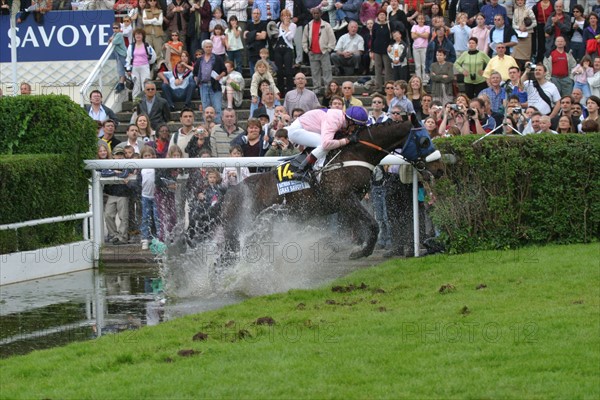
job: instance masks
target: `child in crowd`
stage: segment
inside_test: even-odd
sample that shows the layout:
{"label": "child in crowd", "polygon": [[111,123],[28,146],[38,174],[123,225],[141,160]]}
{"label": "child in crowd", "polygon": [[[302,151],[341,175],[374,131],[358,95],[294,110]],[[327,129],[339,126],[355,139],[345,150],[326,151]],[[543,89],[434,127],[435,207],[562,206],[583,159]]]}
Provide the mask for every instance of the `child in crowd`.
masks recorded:
{"label": "child in crowd", "polygon": [[252,99],[252,104],[257,104],[259,101],[258,91],[259,83],[264,80],[267,80],[277,95],[279,94],[279,90],[276,86],[272,75],[269,71],[268,63],[261,59],[256,62],[255,67],[255,71],[252,77],[251,84],[250,92]]}
{"label": "child in crowd", "polygon": [[425,71],[426,57],[426,52],[431,36],[431,27],[426,25],[425,24],[425,16],[421,14],[416,17],[417,24],[412,26],[411,31],[411,37],[413,40],[413,54],[415,65],[415,73],[423,82],[425,85],[430,80]]}
{"label": "child in crowd", "polygon": [[409,114],[414,112],[414,107],[412,103],[405,94],[408,88],[407,82],[403,80],[399,80],[394,83],[394,93],[395,97],[391,101],[389,105],[389,111],[395,106],[399,106],[400,107]]}
{"label": "child in crowd", "polygon": [[594,71],[591,66],[592,62],[590,55],[585,55],[581,60],[579,64],[574,67],[572,71],[574,78],[574,89],[581,89],[583,94],[583,98],[586,99],[591,95],[591,90],[588,81],[588,79],[594,76]]}
{"label": "child in crowd", "polygon": [[402,39],[401,32],[397,31],[393,31],[392,35],[394,42],[392,45],[388,46],[388,55],[392,63],[393,75],[395,80],[408,80],[408,63],[407,54],[408,46]]}
{"label": "child in crowd", "polygon": [[211,35],[211,40],[213,44],[213,54],[217,57],[221,58],[221,60],[225,61],[225,56],[228,44],[227,41],[227,37],[224,33],[224,30],[222,25],[217,24],[214,29],[213,33]]}
{"label": "child in crowd", "polygon": [[118,23],[114,21],[113,26],[113,35],[109,39],[109,43],[113,43],[117,67],[117,72],[119,79],[118,83],[115,88],[115,92],[118,93],[122,92],[125,88],[126,72],[125,66],[126,66],[127,49],[127,45],[126,38],[122,32]]}
{"label": "child in crowd", "polygon": [[456,18],[456,23],[450,30],[454,37],[455,48],[456,54],[456,58],[460,57],[462,53],[468,50],[468,40],[471,35],[471,28],[466,25],[468,17],[467,13],[459,12]]}
{"label": "child in crowd", "polygon": [[[249,169],[246,167],[224,167],[222,174],[222,181],[224,187],[232,186],[237,184],[250,175]],[[243,151],[241,147],[236,145],[231,147],[229,151],[230,157],[243,157]],[[238,176],[238,169],[240,174]]]}
{"label": "child in crowd", "polygon": [[269,51],[267,48],[263,48],[259,50],[259,55],[260,59],[266,62],[273,77],[276,77],[277,73],[278,70],[276,65],[273,61],[269,59]]}
{"label": "child in crowd", "polygon": [[242,30],[239,26],[237,17],[233,14],[229,19],[229,23],[227,29],[225,30],[225,34],[227,37],[227,58],[233,62],[236,71],[241,74],[242,70],[242,53],[243,49],[242,34]]}
{"label": "child in crowd", "polygon": [[225,191],[221,185],[221,175],[217,169],[209,169],[206,173],[206,184],[196,192],[194,197],[190,202],[190,220],[188,232],[188,237],[191,241],[192,239],[205,237],[210,233],[211,222],[218,218],[219,205],[222,200]]}
{"label": "child in crowd", "polygon": [[[170,235],[177,222],[177,217],[175,199],[175,193],[177,190],[177,176],[181,173],[181,169],[175,168],[158,169],[155,174],[155,196],[158,208],[158,217],[160,222],[159,239],[163,242]],[[179,146],[175,144],[170,144],[168,149],[167,158],[183,158],[183,152]]]}
{"label": "child in crowd", "polygon": [[176,30],[170,33],[171,40],[164,44],[163,48],[165,51],[165,59],[168,63],[167,66],[169,70],[173,71],[178,63],[181,61],[181,56],[183,49],[183,43],[179,39],[179,34]]}
{"label": "child in crowd", "polygon": [[[160,236],[160,223],[157,204],[155,200],[155,169],[149,168],[141,169],[141,172],[138,176],[138,182],[141,187],[141,202],[142,212],[141,229],[142,241],[141,239],[142,250],[147,250],[149,246],[149,242],[151,237],[151,224],[153,220],[157,231],[157,236]],[[142,159],[151,159],[156,158],[156,152],[151,146],[144,146],[141,151],[141,155]]]}
{"label": "child in crowd", "polygon": [[123,19],[122,23],[120,24],[121,30],[123,34],[125,43],[125,45],[127,48],[132,41],[133,39],[133,27],[131,17],[127,16],[126,15]]}
{"label": "child in crowd", "polygon": [[228,22],[223,19],[223,12],[220,7],[216,7],[213,12],[213,17],[209,24],[209,32],[212,33],[215,29],[217,25],[219,25],[224,28],[226,25],[227,27],[227,23]]}

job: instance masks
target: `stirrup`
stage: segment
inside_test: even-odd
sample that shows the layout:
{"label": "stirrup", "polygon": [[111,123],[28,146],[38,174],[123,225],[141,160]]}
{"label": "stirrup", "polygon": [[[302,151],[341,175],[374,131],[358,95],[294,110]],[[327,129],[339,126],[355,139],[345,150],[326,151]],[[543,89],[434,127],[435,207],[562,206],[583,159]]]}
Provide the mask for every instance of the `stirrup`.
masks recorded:
{"label": "stirrup", "polygon": [[313,178],[312,169],[308,169],[310,170],[294,172],[293,175],[293,180],[301,181],[304,182],[308,182],[312,181]]}

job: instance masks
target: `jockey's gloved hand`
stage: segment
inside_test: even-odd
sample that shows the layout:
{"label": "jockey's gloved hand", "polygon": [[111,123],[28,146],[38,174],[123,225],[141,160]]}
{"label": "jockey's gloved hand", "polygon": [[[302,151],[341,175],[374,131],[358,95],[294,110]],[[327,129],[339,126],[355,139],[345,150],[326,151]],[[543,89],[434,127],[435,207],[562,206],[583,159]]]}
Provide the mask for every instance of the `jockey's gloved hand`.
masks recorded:
{"label": "jockey's gloved hand", "polygon": [[349,139],[349,144],[352,143],[357,143],[359,142],[359,138],[357,134],[352,134],[347,137],[348,141]]}

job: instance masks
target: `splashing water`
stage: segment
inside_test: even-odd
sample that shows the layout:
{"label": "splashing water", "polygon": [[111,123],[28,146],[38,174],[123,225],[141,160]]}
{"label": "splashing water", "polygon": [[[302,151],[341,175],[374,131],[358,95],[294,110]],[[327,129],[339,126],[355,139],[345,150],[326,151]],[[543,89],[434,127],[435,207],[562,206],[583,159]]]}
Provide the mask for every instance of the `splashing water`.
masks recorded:
{"label": "splashing water", "polygon": [[356,262],[347,260],[352,248],[351,239],[339,237],[337,228],[321,228],[290,221],[278,208],[261,215],[251,224],[252,228],[241,239],[240,248],[233,263],[225,266],[221,261],[224,244],[222,228],[217,228],[211,240],[196,245],[194,249],[180,243],[169,247],[162,268],[166,283],[166,294],[175,297],[200,297],[207,298],[232,294],[247,296],[254,296],[282,292],[292,289],[300,289],[311,288],[327,282],[373,262],[366,259]]}

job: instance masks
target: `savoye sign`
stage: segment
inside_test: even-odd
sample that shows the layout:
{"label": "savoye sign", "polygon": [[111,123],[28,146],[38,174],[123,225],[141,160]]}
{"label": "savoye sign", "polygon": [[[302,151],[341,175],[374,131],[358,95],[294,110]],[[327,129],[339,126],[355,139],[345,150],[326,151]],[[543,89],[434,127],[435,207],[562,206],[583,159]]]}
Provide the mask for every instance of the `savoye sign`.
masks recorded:
{"label": "savoye sign", "polygon": [[[108,40],[112,34],[112,24],[115,20],[114,11],[52,11],[45,14],[43,25],[38,25],[31,14],[24,22],[16,25],[17,61],[22,62],[78,60],[98,60],[108,45]],[[11,36],[9,16],[0,16],[0,63],[6,63],[11,61]]]}

